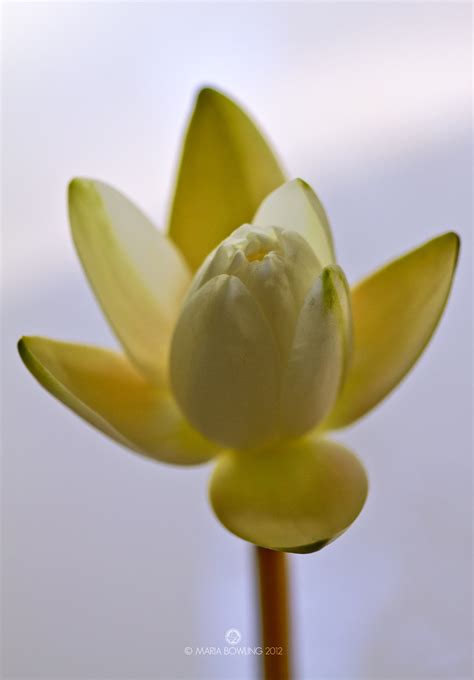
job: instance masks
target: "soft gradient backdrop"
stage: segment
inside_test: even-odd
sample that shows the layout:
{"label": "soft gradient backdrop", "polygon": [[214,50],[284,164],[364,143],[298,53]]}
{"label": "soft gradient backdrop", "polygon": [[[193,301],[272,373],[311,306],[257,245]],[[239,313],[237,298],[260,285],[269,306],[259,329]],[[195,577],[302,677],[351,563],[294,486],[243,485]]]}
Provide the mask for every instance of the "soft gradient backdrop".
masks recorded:
{"label": "soft gradient backdrop", "polygon": [[221,87],[243,102],[268,132],[292,176],[302,176],[316,188],[332,220],[339,258],[351,281],[445,229],[456,229],[464,239],[459,269],[445,317],[428,351],[400,389],[367,418],[337,437],[358,452],[368,468],[372,488],[363,514],[345,536],[319,554],[291,557],[299,679],[365,679],[471,678],[471,302],[471,6],[466,3],[265,3],[257,4],[19,3],[3,6],[3,224],[4,232],[3,401],[3,659],[5,679],[60,680],[248,679],[256,673],[255,658],[185,656],[184,646],[223,646],[226,629],[239,628],[243,644],[253,646],[258,640],[253,611],[252,550],[217,524],[205,499],[209,467],[183,470],[154,464],[128,453],[86,425],[38,387],[19,361],[14,344],[22,333],[116,345],[82,274],[69,234],[65,206],[65,185],[74,174],[106,179],[124,191],[161,225],[165,223],[182,132],[197,88],[206,82]]}

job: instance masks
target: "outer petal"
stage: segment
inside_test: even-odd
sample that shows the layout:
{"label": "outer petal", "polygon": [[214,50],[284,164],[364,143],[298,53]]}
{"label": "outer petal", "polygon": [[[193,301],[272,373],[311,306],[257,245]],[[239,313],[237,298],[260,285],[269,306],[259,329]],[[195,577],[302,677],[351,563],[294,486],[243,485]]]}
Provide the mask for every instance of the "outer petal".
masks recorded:
{"label": "outer petal", "polygon": [[301,179],[295,179],[279,187],[264,199],[253,219],[253,223],[257,226],[279,226],[299,232],[311,245],[323,267],[335,262],[335,256],[332,236],[330,226],[324,209],[320,201],[310,186]]}
{"label": "outer petal", "polygon": [[282,436],[297,437],[314,428],[329,411],[335,402],[349,358],[352,344],[351,333],[351,316],[349,290],[343,271],[335,265],[326,268],[316,280],[307,296],[299,317],[287,368],[283,383],[281,403]]}
{"label": "outer petal", "polygon": [[356,519],[365,502],[368,486],[365,471],[357,457],[339,444],[315,438],[279,444],[271,449],[246,454],[236,451],[225,452],[219,456],[210,484],[210,499],[216,515],[228,530],[248,541],[267,548],[292,552],[314,552],[336,538]]}
{"label": "outer petal", "polygon": [[61,342],[39,337],[23,337],[19,343],[19,352],[27,368],[45,389],[88,422],[118,442],[153,459],[165,462],[184,465],[202,463],[216,454],[216,447],[204,439],[189,426],[183,418],[169,392],[150,385],[133,367],[123,355],[96,347]]}
{"label": "outer petal", "polygon": [[352,305],[354,325],[354,350],[352,363],[345,383],[333,410],[324,426],[328,428],[337,428],[345,426],[364,415],[381,401],[400,381],[415,363],[430,339],[440,319],[449,294],[459,252],[459,237],[453,233],[447,233],[430,241],[389,264],[358,284],[352,292]]}
{"label": "outer petal", "polygon": [[224,445],[240,449],[264,444],[276,434],[278,411],[278,354],[269,324],[257,303],[243,283],[234,276],[221,275],[204,284],[185,304],[174,334],[171,351],[171,381],[177,401],[192,424],[207,437]]}
{"label": "outer petal", "polygon": [[69,212],[73,238],[85,271],[104,312],[127,353],[139,369],[152,379],[157,380],[164,370],[170,339],[180,303],[190,282],[190,275],[184,260],[171,242],[153,226],[149,220],[122,194],[108,185],[94,180],[74,179],[69,186]]}
{"label": "outer petal", "polygon": [[208,253],[241,224],[249,222],[262,199],[285,180],[278,163],[263,136],[252,121],[235,102],[216,90],[205,88],[199,93],[185,140],[169,225],[169,234],[184,254],[192,269],[196,269]]}

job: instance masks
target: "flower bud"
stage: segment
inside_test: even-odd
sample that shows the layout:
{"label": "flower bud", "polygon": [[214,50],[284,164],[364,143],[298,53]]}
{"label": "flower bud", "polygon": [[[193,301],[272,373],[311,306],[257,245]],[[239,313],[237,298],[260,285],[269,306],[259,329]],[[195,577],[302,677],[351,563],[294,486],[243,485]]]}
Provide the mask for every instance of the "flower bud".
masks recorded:
{"label": "flower bud", "polygon": [[333,265],[323,270],[316,255],[305,239],[296,232],[275,227],[262,228],[245,225],[235,231],[210,254],[196,274],[175,329],[171,348],[170,377],[177,401],[192,424],[207,437],[228,447],[241,448],[263,446],[279,438],[297,437],[313,428],[333,405],[341,380],[349,339],[348,320],[350,315],[346,283],[342,271]]}

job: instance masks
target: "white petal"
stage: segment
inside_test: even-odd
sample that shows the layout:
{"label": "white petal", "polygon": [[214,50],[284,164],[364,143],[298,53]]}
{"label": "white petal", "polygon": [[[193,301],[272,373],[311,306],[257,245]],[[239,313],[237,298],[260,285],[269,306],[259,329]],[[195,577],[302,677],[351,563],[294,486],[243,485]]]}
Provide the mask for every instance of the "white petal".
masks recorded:
{"label": "white petal", "polygon": [[270,226],[277,226],[296,231],[310,244],[323,267],[335,262],[334,247],[329,223],[323,207],[317,196],[308,184],[299,178],[286,183],[275,190],[264,199],[253,219],[253,224],[263,227]]}
{"label": "white petal", "polygon": [[315,427],[330,410],[336,399],[347,364],[351,345],[351,325],[349,291],[343,272],[339,267],[332,265],[324,270],[315,282],[307,297],[298,320],[291,353],[283,383],[281,402],[281,418],[283,435],[291,437],[299,436]]}
{"label": "white petal", "polygon": [[269,325],[255,300],[241,281],[233,276],[219,275],[204,285],[185,303],[174,333],[171,350],[170,365],[171,383],[178,403],[194,427],[210,439],[228,447],[243,448],[263,445],[276,435],[278,412],[278,351]]}

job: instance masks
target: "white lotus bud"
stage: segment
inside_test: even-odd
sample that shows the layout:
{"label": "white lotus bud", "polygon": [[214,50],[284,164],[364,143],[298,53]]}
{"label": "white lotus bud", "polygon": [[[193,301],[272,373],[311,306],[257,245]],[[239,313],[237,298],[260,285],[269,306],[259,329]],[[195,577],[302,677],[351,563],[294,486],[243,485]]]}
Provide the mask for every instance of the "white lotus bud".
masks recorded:
{"label": "white lotus bud", "polygon": [[175,329],[171,350],[171,382],[177,401],[192,424],[206,436],[228,447],[241,448],[263,446],[276,439],[299,436],[313,428],[326,414],[336,398],[347,352],[350,310],[345,279],[341,270],[333,265],[323,270],[316,255],[305,239],[296,232],[275,227],[261,228],[244,224],[210,254],[196,274]]}

